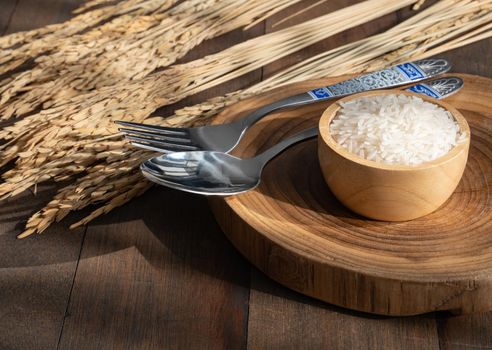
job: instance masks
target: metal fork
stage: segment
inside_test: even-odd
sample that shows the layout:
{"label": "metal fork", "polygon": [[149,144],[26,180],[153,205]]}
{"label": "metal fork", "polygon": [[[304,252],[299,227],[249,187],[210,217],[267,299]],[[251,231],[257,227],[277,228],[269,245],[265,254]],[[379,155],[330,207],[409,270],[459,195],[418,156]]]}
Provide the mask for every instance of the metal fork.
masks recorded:
{"label": "metal fork", "polygon": [[448,71],[451,66],[449,62],[443,59],[426,59],[418,61],[400,64],[386,69],[363,75],[332,85],[316,89],[280,100],[260,108],[242,119],[228,124],[214,125],[192,128],[174,128],[149,125],[131,122],[117,121],[116,123],[124,127],[119,129],[134,146],[163,153],[174,152],[208,150],[228,153],[237,145],[249,127],[270,113],[281,109],[309,104],[330,99],[337,98],[364,91],[395,87],[430,78]]}
{"label": "metal fork", "polygon": [[[165,154],[147,160],[141,166],[141,170],[144,176],[155,183],[183,191],[207,195],[230,195],[242,193],[255,188],[260,183],[262,170],[268,162],[290,146],[316,136],[319,129],[315,127],[301,132],[295,135],[283,140],[264,152],[252,158],[246,159],[241,159],[226,153],[213,151],[194,151]],[[463,85],[463,81],[459,78],[443,78],[435,81],[434,89],[422,84],[416,85],[410,89],[415,92],[422,93],[440,99],[448,96],[459,90]]]}

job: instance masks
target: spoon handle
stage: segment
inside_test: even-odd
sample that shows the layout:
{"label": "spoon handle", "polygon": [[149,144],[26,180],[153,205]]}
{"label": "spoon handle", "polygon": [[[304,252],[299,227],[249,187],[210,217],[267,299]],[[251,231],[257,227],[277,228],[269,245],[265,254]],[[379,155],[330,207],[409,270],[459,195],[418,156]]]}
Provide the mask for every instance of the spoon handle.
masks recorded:
{"label": "spoon handle", "polygon": [[270,148],[264,152],[254,157],[255,161],[260,161],[264,165],[270,160],[276,156],[287,148],[297,143],[305,140],[311,138],[318,136],[318,127],[307,129],[288,138],[280,142],[274,146]]}

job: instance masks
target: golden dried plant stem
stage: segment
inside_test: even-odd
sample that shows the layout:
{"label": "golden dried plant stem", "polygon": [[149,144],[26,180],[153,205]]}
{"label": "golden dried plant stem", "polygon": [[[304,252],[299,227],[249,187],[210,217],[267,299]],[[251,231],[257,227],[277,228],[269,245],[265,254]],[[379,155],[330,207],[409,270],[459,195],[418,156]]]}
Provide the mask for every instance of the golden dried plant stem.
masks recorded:
{"label": "golden dried plant stem", "polygon": [[[235,103],[241,99],[251,96],[251,94],[244,91],[240,91],[222,97],[212,99],[204,103],[194,106],[185,108],[177,111],[175,115],[166,119],[159,117],[148,119],[148,123],[154,123],[168,126],[179,125],[199,125],[204,122],[204,119],[210,119],[219,112],[227,105]],[[386,59],[389,57],[396,61],[403,61],[408,60],[408,51],[401,50],[389,53],[371,61],[371,67],[375,69],[379,69],[384,67],[386,63]],[[476,40],[481,40],[480,36],[473,36],[472,34],[482,33],[485,30],[483,28],[472,32],[467,36]],[[85,223],[94,218],[94,215],[99,215],[105,210],[98,210],[83,221]],[[367,41],[376,38],[368,38],[357,43],[361,47]],[[428,54],[422,52],[420,55],[415,57],[417,59],[428,57]],[[282,72],[273,77],[273,81],[278,77],[282,77]],[[437,48],[441,51],[447,46],[443,45]],[[315,78],[320,76],[315,75],[313,76],[304,76],[307,78]],[[428,30],[432,32],[434,28],[430,27]],[[258,88],[254,89],[249,89],[259,92]],[[342,69],[342,73],[349,72]],[[137,183],[145,180],[137,180]],[[134,164],[135,170],[138,165]]]}
{"label": "golden dried plant stem", "polygon": [[70,228],[73,229],[87,224],[92,221],[98,217],[107,213],[114,209],[123,205],[146,192],[150,188],[154,185],[142,178],[141,178],[133,183],[130,181],[128,188],[128,191],[123,191],[113,198],[103,206],[93,211],[90,215],[71,225]]}
{"label": "golden dried plant stem", "polygon": [[[25,32],[14,33],[0,38],[0,50],[7,50],[7,53],[17,54],[8,58],[16,60],[17,64],[14,68],[25,62],[29,58],[42,52],[48,51],[57,46],[57,41],[76,34],[102,23],[108,19],[130,13],[137,14],[151,13],[160,9],[168,8],[174,4],[177,0],[126,0],[111,6],[80,14],[66,22],[59,24],[55,24]],[[5,58],[0,55],[0,65],[6,64]],[[3,74],[6,70],[0,70]]]}
{"label": "golden dried plant stem", "polygon": [[0,84],[0,112],[5,119],[20,113],[27,113],[44,104],[45,108],[57,101],[97,88],[128,80],[142,79],[156,69],[170,65],[203,41],[250,23],[260,16],[276,13],[280,8],[292,5],[300,0],[188,0],[163,13],[158,12],[148,16],[122,16],[87,33],[66,38],[57,42],[57,47],[37,58],[35,67],[17,76],[15,80]]}
{"label": "golden dried plant stem", "polygon": [[[212,55],[199,60],[173,67],[138,81],[120,84],[85,94],[74,96],[54,104],[51,108],[25,118],[0,132],[0,137],[7,140],[16,139],[16,149],[7,149],[2,153],[4,161],[12,160],[20,147],[31,148],[39,139],[45,139],[47,135],[40,135],[39,130],[51,127],[51,131],[44,131],[52,139],[58,132],[59,127],[67,123],[78,129],[92,130],[92,135],[106,135],[114,131],[113,120],[122,118],[125,113],[131,115],[137,120],[142,120],[158,107],[176,102],[185,97],[216,85],[259,67],[278,58],[286,55],[330,35],[371,19],[366,14],[368,6],[384,7],[383,12],[377,10],[378,16],[403,6],[403,2],[388,8],[388,0],[370,0],[293,27],[239,44],[218,54]],[[24,105],[16,113],[26,113]],[[321,26],[324,21],[337,24]],[[271,54],[265,57],[263,53],[267,50]],[[249,52],[248,56],[244,57],[243,52]],[[408,0],[409,4],[416,0]],[[17,130],[22,130],[20,136]]]}
{"label": "golden dried plant stem", "polygon": [[[188,96],[225,82],[310,45],[329,36],[395,10],[416,1],[412,0],[401,1],[397,4],[387,0],[369,0],[307,22],[236,45],[219,53],[188,63],[171,67],[165,71],[152,74],[143,79],[101,88],[96,91],[75,96],[62,96],[61,100],[46,107],[55,107],[20,121],[17,126],[36,128],[31,122],[41,114],[45,114],[44,123],[53,123],[56,119],[80,121],[104,133],[113,131],[112,120],[121,118],[126,113],[140,119],[147,117],[152,111],[161,106],[174,103]],[[8,104],[4,117],[25,113],[35,107],[30,104],[17,106]],[[1,138],[10,139],[14,137],[15,126],[0,134]],[[68,101],[72,107],[73,111],[59,110],[60,106]],[[367,15],[368,9],[374,9],[374,14]],[[33,134],[24,134],[30,138]],[[145,104],[146,108],[139,108]]]}
{"label": "golden dried plant stem", "polygon": [[[13,129],[6,128],[6,134],[16,140],[15,147],[23,152],[17,166],[7,176],[10,188],[3,192],[7,195],[15,189],[17,184],[25,186],[29,182],[34,186],[45,177],[59,179],[70,179],[77,172],[76,168],[58,172],[53,169],[63,169],[69,161],[84,162],[87,174],[76,180],[75,185],[62,188],[59,193],[58,202],[52,202],[41,211],[33,216],[34,220],[28,223],[26,234],[43,231],[49,224],[50,220],[63,217],[70,211],[95,203],[104,204],[82,222],[86,222],[112,209],[116,203],[125,202],[133,196],[131,189],[137,186],[143,190],[145,182],[138,172],[139,163],[151,154],[121,145],[122,140],[113,138],[114,127],[105,114],[93,115],[110,109],[113,117],[117,116],[121,107],[123,117],[128,120],[143,121],[165,125],[199,125],[207,122],[226,106],[250,96],[290,82],[330,75],[374,70],[395,62],[426,57],[430,54],[490,36],[490,1],[443,0],[435,5],[384,33],[328,51],[292,67],[248,89],[210,100],[205,103],[177,111],[171,118],[149,117],[152,109],[125,114],[118,101],[94,98],[86,104],[91,106],[85,111],[78,108],[85,105],[79,96],[42,112],[33,119],[14,124]],[[185,69],[206,73],[202,78],[206,85],[209,74],[229,72],[229,67],[224,68],[204,67],[196,61],[194,65],[172,67],[167,73],[171,81],[175,72],[187,76]],[[141,90],[130,98],[141,96],[141,101],[156,99],[155,105],[159,105],[159,93],[151,90],[140,96]],[[2,149],[6,156],[15,156],[10,145]],[[35,133],[28,130],[35,123]],[[22,173],[28,169],[33,169],[33,173]],[[60,117],[63,110],[68,117]]]}
{"label": "golden dried plant stem", "polygon": [[[143,181],[137,166],[136,170],[121,166],[120,162],[116,162],[111,166],[96,166],[85,176],[74,183],[59,190],[57,195],[42,209],[33,215],[27,222],[25,231],[17,237],[22,238],[36,232],[41,233],[52,223],[62,220],[70,211],[81,209],[92,203],[100,201],[110,201],[100,210],[96,212],[100,215],[106,211],[123,204],[129,199],[142,193],[150,187],[150,183]],[[136,153],[127,159],[132,163],[136,163],[141,162],[144,158],[141,151]],[[92,214],[89,218],[95,218],[97,214]],[[107,181],[103,186],[102,181]]]}

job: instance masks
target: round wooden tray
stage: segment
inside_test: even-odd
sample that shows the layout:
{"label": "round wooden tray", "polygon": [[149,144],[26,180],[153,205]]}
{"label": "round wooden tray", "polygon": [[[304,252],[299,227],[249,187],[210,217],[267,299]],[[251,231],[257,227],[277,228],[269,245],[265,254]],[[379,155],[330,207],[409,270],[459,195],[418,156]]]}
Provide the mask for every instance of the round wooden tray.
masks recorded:
{"label": "round wooden tray", "polygon": [[[457,94],[445,100],[461,111],[469,123],[472,133],[469,160],[463,177],[453,196],[436,212],[415,220],[404,222],[384,222],[371,220],[357,215],[342,206],[330,192],[324,181],[318,164],[316,140],[308,141],[292,147],[270,162],[264,170],[260,186],[255,190],[241,195],[224,198],[212,197],[210,203],[217,220],[226,235],[242,254],[271,278],[296,291],[343,307],[372,313],[390,315],[412,315],[438,310],[448,310],[467,313],[492,310],[492,80],[472,75],[460,75],[465,81],[465,87]],[[316,126],[320,116],[331,102],[325,102],[273,114],[250,129],[245,137],[233,154],[242,157],[250,157],[275,144],[285,137],[308,127]],[[348,77],[344,76],[294,84],[234,105],[219,115],[215,123],[229,122],[267,103],[317,87],[335,83]]]}

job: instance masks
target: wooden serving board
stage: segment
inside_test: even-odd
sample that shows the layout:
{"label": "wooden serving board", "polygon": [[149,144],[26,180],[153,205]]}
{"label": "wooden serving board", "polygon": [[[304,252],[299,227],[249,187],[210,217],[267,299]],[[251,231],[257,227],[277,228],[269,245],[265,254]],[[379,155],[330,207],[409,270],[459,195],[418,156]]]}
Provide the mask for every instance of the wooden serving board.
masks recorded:
{"label": "wooden serving board", "polygon": [[[372,313],[390,315],[410,315],[442,310],[467,313],[492,310],[492,80],[473,75],[458,75],[465,79],[465,88],[446,100],[461,111],[467,120],[472,131],[470,155],[465,173],[453,196],[437,211],[424,217],[406,222],[384,222],[371,220],[357,215],[342,206],[331,193],[324,181],[318,164],[316,141],[311,140],[292,147],[270,162],[264,170],[260,186],[255,190],[241,195],[224,198],[211,197],[210,203],[217,220],[228,238],[246,258],[271,278],[296,291],[343,307]],[[250,129],[245,137],[233,154],[242,157],[250,157],[275,144],[287,136],[308,127],[316,126],[319,118],[330,103],[325,102],[273,114]],[[317,87],[335,83],[348,77],[344,76],[294,84],[231,106],[217,117],[216,123],[229,122],[267,103]]]}

